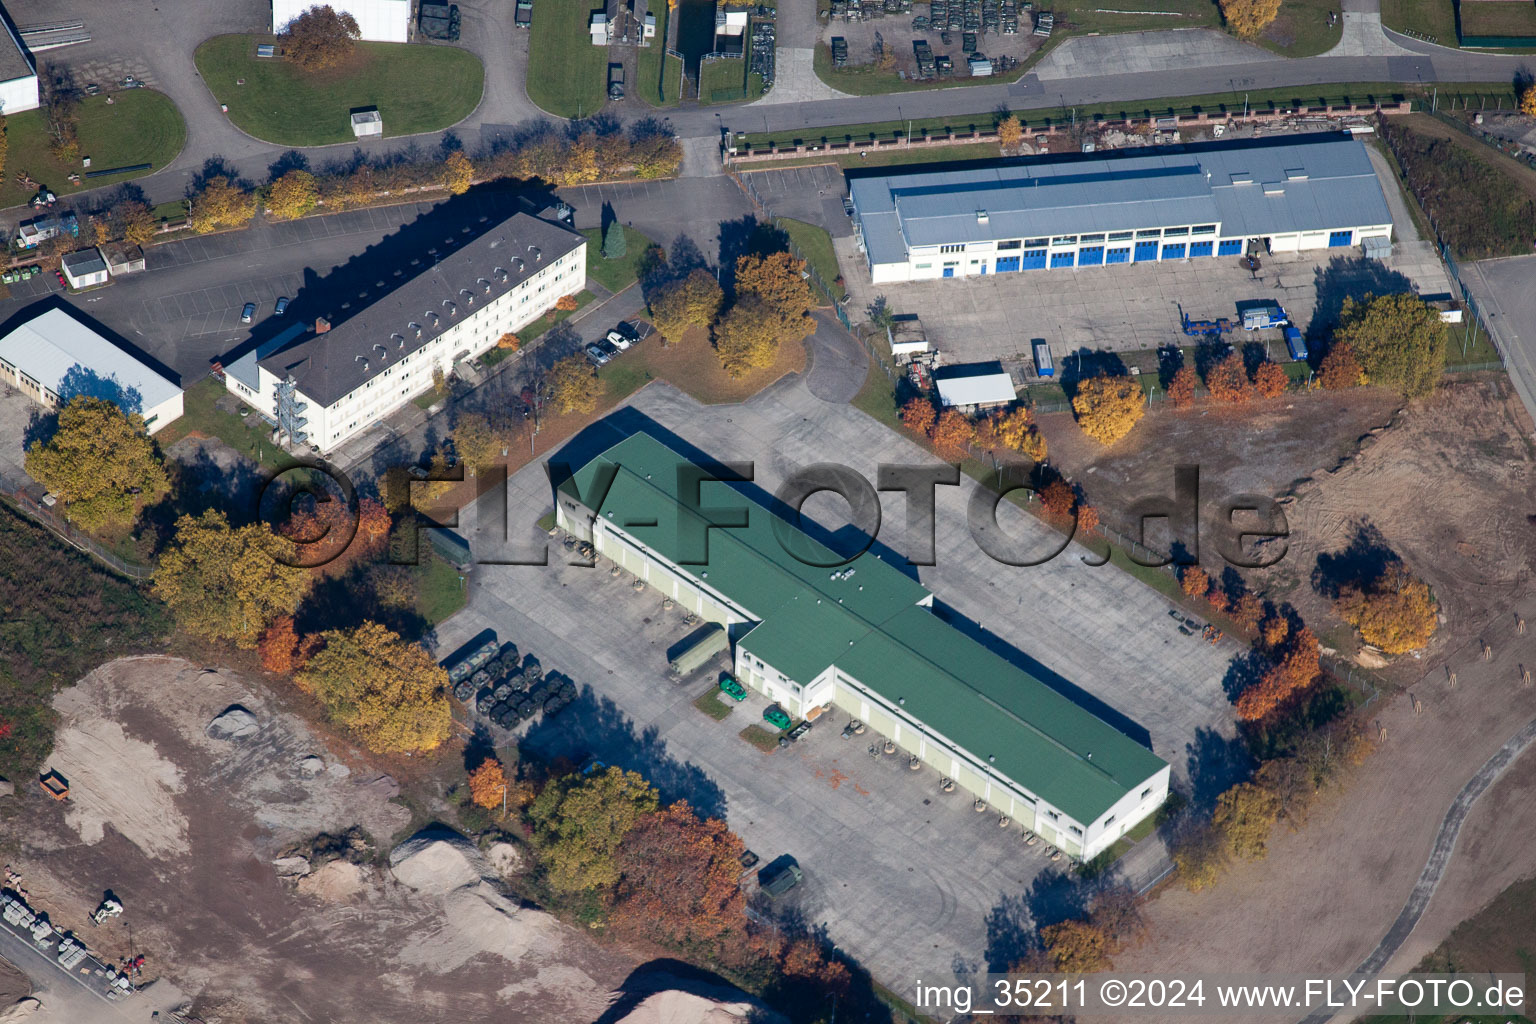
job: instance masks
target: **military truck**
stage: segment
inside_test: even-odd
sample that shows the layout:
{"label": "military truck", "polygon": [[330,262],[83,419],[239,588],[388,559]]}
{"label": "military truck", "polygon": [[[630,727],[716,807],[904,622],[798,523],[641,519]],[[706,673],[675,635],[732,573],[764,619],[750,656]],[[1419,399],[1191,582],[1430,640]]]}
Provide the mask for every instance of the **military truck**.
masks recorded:
{"label": "military truck", "polygon": [[419,26],[422,35],[428,38],[456,42],[460,37],[461,18],[458,6],[454,4],[422,3],[420,7]]}

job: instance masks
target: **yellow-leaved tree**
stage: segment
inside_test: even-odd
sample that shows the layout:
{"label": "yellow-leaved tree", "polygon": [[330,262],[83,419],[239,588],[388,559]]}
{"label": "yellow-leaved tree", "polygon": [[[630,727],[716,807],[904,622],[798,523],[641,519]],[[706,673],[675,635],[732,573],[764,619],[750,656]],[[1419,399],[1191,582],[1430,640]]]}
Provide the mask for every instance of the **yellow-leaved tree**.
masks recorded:
{"label": "yellow-leaved tree", "polygon": [[249,223],[256,211],[255,195],[232,182],[226,177],[221,175],[209,178],[192,194],[189,211],[189,223],[196,232],[205,233],[225,228],[241,227]]}
{"label": "yellow-leaved tree", "polygon": [[1278,798],[1264,787],[1251,783],[1240,783],[1222,793],[1217,799],[1211,823],[1224,838],[1231,853],[1247,859],[1263,859],[1267,853],[1267,840],[1279,814],[1280,804]]}
{"label": "yellow-leaved tree", "polygon": [[314,211],[319,199],[319,192],[315,177],[310,172],[300,169],[294,169],[286,172],[268,186],[266,198],[267,209],[274,218],[280,220],[296,219]]}
{"label": "yellow-leaved tree", "polygon": [[214,640],[231,640],[244,649],[255,648],[259,636],[278,615],[292,614],[309,591],[315,577],[312,570],[296,567],[297,547],[291,540],[275,534],[261,522],[233,529],[222,512],[210,510],[197,517],[183,516],[176,523],[173,539],[161,557],[153,579],[153,592],[168,605],[180,625],[194,636]]}
{"label": "yellow-leaved tree", "polygon": [[1220,10],[1229,27],[1238,35],[1244,38],[1252,38],[1256,36],[1272,23],[1278,14],[1280,7],[1280,0],[1219,0]]}
{"label": "yellow-leaved tree", "polygon": [[708,328],[719,314],[723,301],[723,292],[714,275],[702,269],[696,269],[681,281],[673,282],[657,292],[650,301],[653,323],[665,342],[670,344],[679,341],[688,328],[695,326]]}
{"label": "yellow-leaved tree", "polygon": [[977,431],[978,439],[988,448],[1016,451],[1035,461],[1043,460],[1047,453],[1046,441],[1035,424],[1032,414],[1028,407],[1021,406],[991,415]]}
{"label": "yellow-leaved tree", "polygon": [[508,795],[508,787],[503,765],[493,756],[487,756],[478,767],[469,773],[468,780],[471,800],[478,806],[489,809],[499,808]]}
{"label": "yellow-leaved tree", "polygon": [[473,182],[475,171],[474,165],[462,151],[455,150],[444,161],[444,185],[451,194],[458,195],[467,192]]}
{"label": "yellow-leaved tree", "polygon": [[1521,90],[1519,106],[1520,112],[1529,116],[1536,116],[1536,84],[1528,84]]}
{"label": "yellow-leaved tree", "polygon": [[450,736],[451,710],[447,697],[448,675],[421,645],[404,641],[398,634],[375,622],[367,621],[354,628],[321,633],[322,646],[296,678],[322,702],[332,720],[356,733],[367,748],[383,754],[437,749]]}
{"label": "yellow-leaved tree", "polygon": [[564,414],[572,412],[585,413],[593,411],[606,388],[586,359],[579,355],[572,355],[557,361],[547,374],[546,381],[549,397],[557,412]]}
{"label": "yellow-leaved tree", "polygon": [[1024,131],[1022,123],[1016,115],[1010,114],[999,122],[997,126],[997,132],[1000,148],[1004,151],[1017,149],[1023,141]]}
{"label": "yellow-leaved tree", "polygon": [[25,455],[26,471],[60,498],[68,519],[89,531],[128,529],[144,506],[155,503],[168,492],[169,484],[161,458],[139,415],[126,413],[113,401],[77,395],[58,413],[58,429],[49,440],[34,442]]}
{"label": "yellow-leaved tree", "polygon": [[739,297],[753,296],[760,301],[764,310],[771,312],[776,319],[775,334],[783,338],[803,338],[814,330],[814,322],[806,314],[816,301],[810,285],[804,276],[805,262],[787,251],[762,256],[750,255],[740,257],[736,264],[735,288]]}
{"label": "yellow-leaved tree", "polygon": [[503,450],[503,439],[484,414],[470,413],[459,417],[451,435],[458,459],[465,467],[467,475],[474,476],[479,468],[492,465]]}
{"label": "yellow-leaved tree", "polygon": [[1080,382],[1072,403],[1080,427],[1089,436],[1105,445],[1113,444],[1128,434],[1145,412],[1146,398],[1136,379],[1128,375],[1120,376],[1102,375]]}
{"label": "yellow-leaved tree", "polygon": [[771,365],[777,357],[780,343],[781,316],[756,295],[746,293],[718,322],[715,329],[715,345],[724,370],[730,377],[741,377],[754,370]]}
{"label": "yellow-leaved tree", "polygon": [[616,857],[621,841],[641,817],[659,809],[658,793],[640,774],[610,766],[604,773],[585,776],[574,774],[549,783],[533,803],[528,814],[534,825],[534,840],[541,853],[551,887],[560,892],[570,893],[613,887],[622,875]]}
{"label": "yellow-leaved tree", "polygon": [[1363,640],[1390,654],[1398,654],[1420,649],[1427,645],[1438,625],[1437,607],[1428,585],[1412,576],[1402,565],[1393,565],[1375,580],[1363,585],[1354,585],[1343,588],[1337,603],[1340,616],[1358,629]]}

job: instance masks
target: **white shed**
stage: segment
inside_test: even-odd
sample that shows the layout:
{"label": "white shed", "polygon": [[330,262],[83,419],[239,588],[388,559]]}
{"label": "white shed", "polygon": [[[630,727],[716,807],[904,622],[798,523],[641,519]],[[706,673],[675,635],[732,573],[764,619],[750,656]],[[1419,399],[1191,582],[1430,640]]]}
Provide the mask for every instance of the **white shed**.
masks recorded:
{"label": "white shed", "polygon": [[358,23],[361,40],[368,41],[405,43],[408,39],[411,17],[411,0],[272,0],[272,16],[271,29],[274,34],[280,34],[288,23],[312,7],[329,5],[338,13],[349,13]]}
{"label": "white shed", "polygon": [[382,115],[376,108],[371,110],[357,111],[351,114],[351,126],[354,136],[358,138],[367,137],[381,137],[383,132]]}
{"label": "white shed", "polygon": [[593,13],[589,27],[592,45],[597,46],[609,46],[609,25],[607,15],[603,13]]}
{"label": "white shed", "polygon": [[998,363],[955,365],[934,372],[934,378],[943,407],[984,408],[1010,404],[1018,397],[1011,378]]}
{"label": "white shed", "polygon": [[109,279],[109,271],[106,263],[97,250],[93,248],[65,254],[61,259],[61,270],[71,287],[77,289],[95,286],[107,283]]}

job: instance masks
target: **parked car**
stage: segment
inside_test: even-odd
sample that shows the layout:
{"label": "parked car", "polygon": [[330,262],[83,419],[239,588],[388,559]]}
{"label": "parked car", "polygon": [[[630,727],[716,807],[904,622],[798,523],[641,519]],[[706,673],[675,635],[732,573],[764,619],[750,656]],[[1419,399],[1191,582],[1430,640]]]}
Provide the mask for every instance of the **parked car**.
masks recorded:
{"label": "parked car", "polygon": [[731,676],[724,676],[719,683],[719,689],[736,701],[743,701],[747,696],[747,690],[741,683]]}
{"label": "parked car", "polygon": [[772,705],[763,711],[763,719],[778,729],[788,729],[792,723],[792,719],[786,712],[776,705]]}
{"label": "parked car", "polygon": [[285,314],[291,300],[285,296],[277,299],[274,309],[274,315],[281,316]]}
{"label": "parked car", "polygon": [[630,338],[626,337],[621,331],[616,328],[607,333],[605,341],[619,351],[627,350],[633,342]]}
{"label": "parked car", "polygon": [[241,322],[245,324],[252,324],[256,311],[256,306],[254,302],[249,302],[244,305],[241,315]]}
{"label": "parked car", "polygon": [[803,874],[800,868],[792,863],[786,863],[769,876],[765,878],[760,875],[759,882],[761,889],[772,897],[778,897],[796,886],[803,878]]}
{"label": "parked car", "polygon": [[631,321],[618,323],[615,330],[628,340],[631,345],[642,340],[652,332],[650,325],[643,322],[638,323]]}
{"label": "parked car", "polygon": [[586,346],[584,351],[590,360],[597,366],[601,366],[610,361],[612,357],[597,344],[593,343]]}

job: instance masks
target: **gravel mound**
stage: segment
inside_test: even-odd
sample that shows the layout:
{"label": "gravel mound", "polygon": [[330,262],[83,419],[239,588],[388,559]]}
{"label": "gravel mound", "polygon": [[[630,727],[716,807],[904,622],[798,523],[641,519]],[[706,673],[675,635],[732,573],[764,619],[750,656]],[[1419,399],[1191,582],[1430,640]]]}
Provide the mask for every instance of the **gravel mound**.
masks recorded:
{"label": "gravel mound", "polygon": [[421,832],[397,846],[390,854],[390,869],[397,881],[420,892],[442,894],[476,883],[485,874],[481,855],[463,836],[445,829],[431,829]]}
{"label": "gravel mound", "polygon": [[290,856],[275,859],[272,863],[276,874],[280,878],[290,878],[301,877],[309,874],[311,870],[310,861],[304,856]]}
{"label": "gravel mound", "polygon": [[720,1001],[706,996],[679,990],[668,990],[649,995],[629,1013],[618,1020],[615,1024],[743,1024],[747,1021],[783,1021],[776,1016],[758,1016],[764,1011],[761,1005],[743,999],[739,1001]]}
{"label": "gravel mound", "polygon": [[248,710],[240,705],[232,705],[210,722],[205,731],[208,737],[218,740],[243,740],[255,734],[259,728],[259,724],[255,716]]}
{"label": "gravel mound", "polygon": [[347,860],[338,860],[329,862],[313,873],[299,880],[297,888],[300,892],[330,902],[338,902],[359,893],[364,887],[366,875],[362,867]]}
{"label": "gravel mound", "polygon": [[505,878],[520,874],[524,867],[524,857],[518,847],[510,843],[493,843],[486,851],[486,859],[499,875]]}
{"label": "gravel mound", "polygon": [[325,762],[318,756],[311,755],[301,759],[297,764],[297,768],[303,775],[313,777],[326,770]]}

